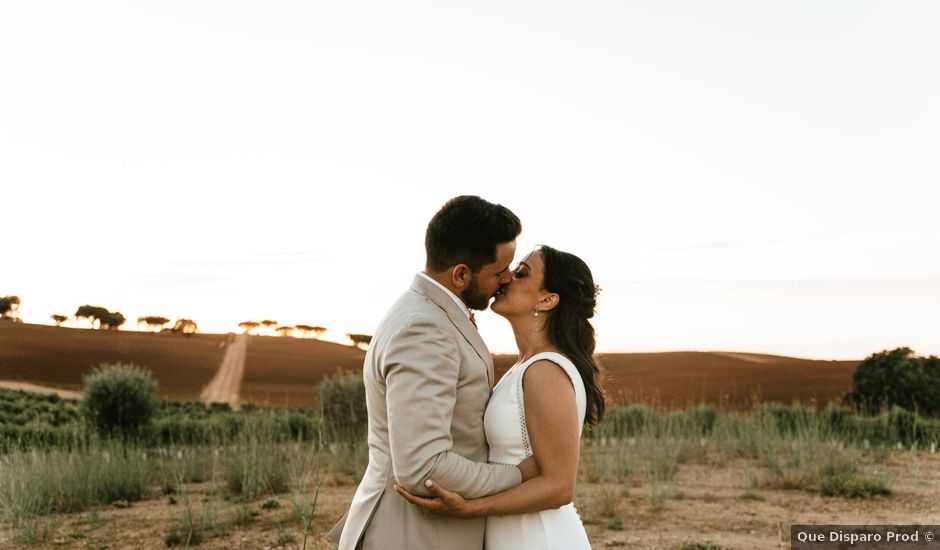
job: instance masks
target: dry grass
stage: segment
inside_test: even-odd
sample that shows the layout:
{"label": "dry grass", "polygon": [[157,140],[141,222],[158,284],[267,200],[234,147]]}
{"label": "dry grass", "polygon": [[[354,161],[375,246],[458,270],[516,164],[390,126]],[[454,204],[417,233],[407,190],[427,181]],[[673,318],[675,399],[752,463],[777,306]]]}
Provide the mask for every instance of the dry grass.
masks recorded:
{"label": "dry grass", "polygon": [[[815,491],[797,491],[774,488],[752,489],[748,472],[761,467],[755,459],[736,459],[723,467],[697,462],[681,463],[673,480],[674,495],[652,502],[641,470],[616,484],[579,480],[575,504],[582,516],[593,548],[677,549],[710,542],[718,547],[739,549],[788,547],[789,524],[799,523],[866,524],[940,524],[936,503],[940,496],[940,454],[927,452],[889,451],[884,465],[898,482],[892,495],[860,500],[828,496]],[[247,504],[225,496],[215,483],[192,483],[172,496],[162,495],[134,503],[128,507],[106,506],[95,510],[44,518],[36,521],[37,539],[60,548],[163,548],[166,536],[191,519],[203,538],[199,548],[277,548],[279,541],[295,540],[284,548],[298,548],[303,537],[303,524],[290,502],[291,495],[263,496]],[[345,510],[356,488],[355,481],[332,469],[321,488],[307,549],[333,548],[324,535]],[[20,547],[5,537],[9,532],[0,532],[0,547]],[[264,505],[274,499],[280,506]]]}

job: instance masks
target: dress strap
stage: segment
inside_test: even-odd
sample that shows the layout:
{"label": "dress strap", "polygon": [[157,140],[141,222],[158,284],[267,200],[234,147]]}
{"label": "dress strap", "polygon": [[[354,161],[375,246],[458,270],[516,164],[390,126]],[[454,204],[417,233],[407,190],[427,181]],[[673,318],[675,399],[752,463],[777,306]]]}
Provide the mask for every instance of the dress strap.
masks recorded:
{"label": "dress strap", "polygon": [[[586,394],[583,381],[579,372],[570,359],[558,352],[540,352],[533,356],[521,365],[516,381],[517,387],[517,397],[520,407],[520,419],[523,423],[523,437],[528,457],[531,453],[528,438],[528,434],[525,428],[524,413],[523,378],[526,369],[535,362],[541,359],[548,360],[560,366],[568,376],[573,387],[582,429],[586,412]],[[579,428],[579,434],[583,431]]]}

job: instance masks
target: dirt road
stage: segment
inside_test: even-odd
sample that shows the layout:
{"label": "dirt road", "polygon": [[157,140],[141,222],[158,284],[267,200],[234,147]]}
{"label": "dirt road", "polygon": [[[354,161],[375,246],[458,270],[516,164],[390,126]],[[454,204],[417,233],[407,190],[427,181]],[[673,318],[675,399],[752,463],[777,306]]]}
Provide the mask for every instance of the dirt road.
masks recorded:
{"label": "dirt road", "polygon": [[230,338],[220,367],[208,385],[203,390],[199,399],[206,403],[218,402],[230,404],[234,409],[240,405],[239,398],[240,389],[245,367],[245,363],[248,340],[248,335],[233,335]]}

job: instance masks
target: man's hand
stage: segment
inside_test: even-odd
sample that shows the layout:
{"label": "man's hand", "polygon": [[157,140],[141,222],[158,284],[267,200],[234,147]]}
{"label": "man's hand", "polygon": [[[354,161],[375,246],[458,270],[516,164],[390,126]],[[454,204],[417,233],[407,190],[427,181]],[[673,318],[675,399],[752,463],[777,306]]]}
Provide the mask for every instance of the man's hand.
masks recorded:
{"label": "man's hand", "polygon": [[522,483],[538,475],[539,471],[538,466],[535,460],[534,456],[530,456],[516,466],[520,471],[522,475]]}
{"label": "man's hand", "polygon": [[466,500],[458,494],[447,490],[431,480],[426,480],[425,485],[437,498],[426,498],[413,495],[398,484],[394,486],[399,494],[412,503],[420,507],[425,511],[432,514],[463,518],[479,517],[481,514],[476,511],[473,505],[473,500]]}

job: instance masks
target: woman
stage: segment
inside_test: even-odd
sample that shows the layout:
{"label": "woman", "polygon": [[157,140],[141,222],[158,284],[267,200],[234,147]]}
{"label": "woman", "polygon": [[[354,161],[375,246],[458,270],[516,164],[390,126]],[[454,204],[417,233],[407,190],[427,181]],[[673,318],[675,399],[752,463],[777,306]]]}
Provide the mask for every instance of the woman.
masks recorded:
{"label": "woman", "polygon": [[539,475],[508,491],[483,498],[467,500],[430,480],[426,483],[437,499],[416,497],[397,485],[396,490],[411,502],[432,513],[458,517],[487,517],[485,543],[487,550],[512,549],[590,549],[583,525],[572,503],[577,473],[582,425],[599,423],[604,416],[605,402],[597,381],[599,370],[593,357],[595,334],[589,320],[594,314],[598,289],[586,264],[576,256],[541,245],[520,262],[511,281],[497,295],[491,309],[510,322],[518,345],[520,361],[509,370],[498,383],[487,406],[484,423],[492,463],[516,464],[533,455],[540,470]]}

